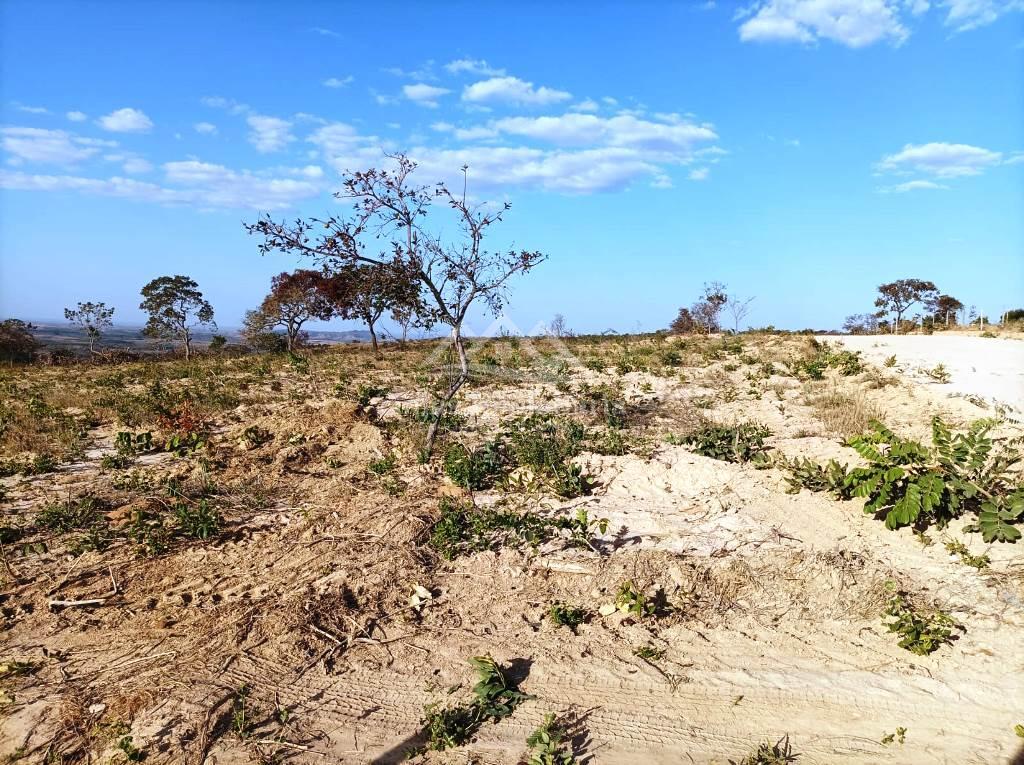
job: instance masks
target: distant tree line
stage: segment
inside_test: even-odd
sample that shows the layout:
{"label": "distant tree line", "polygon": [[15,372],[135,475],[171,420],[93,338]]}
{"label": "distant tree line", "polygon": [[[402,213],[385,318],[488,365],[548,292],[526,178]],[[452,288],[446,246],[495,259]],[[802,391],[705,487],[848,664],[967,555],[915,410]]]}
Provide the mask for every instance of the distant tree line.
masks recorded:
{"label": "distant tree line", "polygon": [[[879,285],[874,304],[876,311],[848,316],[843,325],[843,330],[850,334],[898,333],[910,331],[918,326],[934,329],[953,327],[958,324],[965,309],[964,304],[952,295],[942,293],[932,281],[909,278]],[[917,312],[910,314],[917,307]]]}

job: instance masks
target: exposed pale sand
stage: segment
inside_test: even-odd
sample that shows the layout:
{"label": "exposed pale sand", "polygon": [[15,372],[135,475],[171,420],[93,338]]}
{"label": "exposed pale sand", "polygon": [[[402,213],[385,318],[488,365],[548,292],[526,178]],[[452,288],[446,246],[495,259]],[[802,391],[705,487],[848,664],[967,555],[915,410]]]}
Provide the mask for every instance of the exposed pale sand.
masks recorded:
{"label": "exposed pale sand", "polygon": [[[820,339],[841,342],[846,348],[862,352],[866,360],[881,366],[886,358],[896,355],[896,369],[918,380],[954,394],[973,395],[1011,407],[1018,413],[1024,413],[1024,341],[1017,339],[993,338],[936,334],[932,335],[890,336],[879,335],[832,337]],[[950,383],[936,384],[921,370],[932,369],[941,362],[951,375]]]}

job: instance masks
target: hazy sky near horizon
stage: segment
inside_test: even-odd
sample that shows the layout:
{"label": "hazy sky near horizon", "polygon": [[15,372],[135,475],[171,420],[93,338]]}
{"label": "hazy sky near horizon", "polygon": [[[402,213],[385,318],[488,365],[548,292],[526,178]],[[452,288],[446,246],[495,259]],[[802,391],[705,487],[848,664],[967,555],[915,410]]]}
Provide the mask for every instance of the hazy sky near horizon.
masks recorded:
{"label": "hazy sky near horizon", "polygon": [[[836,328],[848,314],[870,310],[877,284],[903,277],[923,278],[993,315],[1024,303],[1024,0],[784,0],[601,3],[61,2],[5,0],[0,9],[0,317],[55,319],[78,300],[106,301],[122,324],[141,324],[139,288],[157,275],[185,273],[198,280],[223,326],[232,326],[265,295],[272,274],[305,264],[287,256],[261,256],[241,225],[263,211],[287,218],[344,211],[332,197],[341,171],[370,168],[387,152],[408,151],[424,183],[455,178],[466,163],[473,195],[513,203],[492,244],[543,250],[551,259],[513,284],[509,319],[527,333],[558,311],[578,331],[658,329],[696,297],[705,281],[720,280],[741,296],[757,296],[748,323],[791,328]],[[481,332],[488,322],[474,316],[471,331]]]}

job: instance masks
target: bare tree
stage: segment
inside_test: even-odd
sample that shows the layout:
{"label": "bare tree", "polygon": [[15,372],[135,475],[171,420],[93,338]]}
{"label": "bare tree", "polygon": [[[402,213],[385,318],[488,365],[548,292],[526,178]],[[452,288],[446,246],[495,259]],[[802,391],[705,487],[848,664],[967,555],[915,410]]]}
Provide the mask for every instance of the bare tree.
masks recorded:
{"label": "bare tree", "polygon": [[700,299],[691,307],[690,312],[697,325],[708,334],[718,331],[720,327],[719,317],[723,308],[728,301],[727,289],[725,285],[719,282],[706,283]]}
{"label": "bare tree", "polygon": [[101,337],[104,330],[112,325],[113,307],[108,308],[104,302],[79,302],[76,309],[64,308],[64,316],[70,323],[78,326],[85,334],[89,342],[89,353],[95,353],[95,345]]}
{"label": "bare tree", "polygon": [[[461,331],[469,308],[479,301],[497,316],[505,301],[508,281],[517,274],[528,272],[546,258],[541,252],[522,250],[487,251],[483,245],[485,235],[510,207],[508,202],[496,211],[470,202],[467,197],[468,167],[463,167],[463,190],[455,194],[442,182],[432,189],[413,184],[410,177],[417,165],[402,154],[391,157],[394,169],[375,169],[347,174],[336,197],[354,201],[354,215],[350,218],[332,217],[276,223],[267,215],[245,228],[252,234],[261,235],[260,253],[279,251],[309,255],[334,271],[353,264],[388,265],[404,273],[407,280],[422,285],[430,302],[423,309],[424,320],[447,324],[451,329],[451,343],[458,360],[458,371],[450,373],[447,389],[440,397],[427,436],[424,453],[431,454],[443,413],[470,376],[469,365]],[[458,220],[460,236],[454,241],[446,241],[426,230],[427,215],[436,199],[446,204]]]}
{"label": "bare tree", "polygon": [[740,323],[750,312],[750,305],[755,299],[755,297],[742,299],[737,296],[729,296],[725,306],[734,321],[734,332],[739,333],[739,327]]}
{"label": "bare tree", "polygon": [[563,315],[557,312],[549,323],[547,327],[548,334],[556,338],[562,338],[568,336],[570,332],[567,327],[566,321]]}

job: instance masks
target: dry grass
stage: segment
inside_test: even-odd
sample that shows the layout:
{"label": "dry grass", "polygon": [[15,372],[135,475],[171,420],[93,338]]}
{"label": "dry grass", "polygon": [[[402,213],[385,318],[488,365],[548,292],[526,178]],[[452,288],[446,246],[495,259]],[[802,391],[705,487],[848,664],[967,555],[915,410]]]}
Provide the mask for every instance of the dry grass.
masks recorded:
{"label": "dry grass", "polygon": [[829,435],[846,438],[865,432],[872,420],[881,418],[883,414],[859,391],[844,390],[834,383],[828,390],[821,391],[818,385],[809,384],[804,387],[803,403],[812,408],[815,415],[820,421]]}

